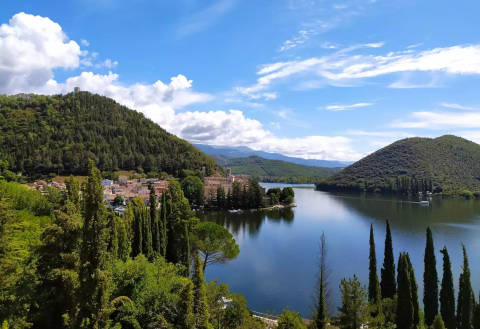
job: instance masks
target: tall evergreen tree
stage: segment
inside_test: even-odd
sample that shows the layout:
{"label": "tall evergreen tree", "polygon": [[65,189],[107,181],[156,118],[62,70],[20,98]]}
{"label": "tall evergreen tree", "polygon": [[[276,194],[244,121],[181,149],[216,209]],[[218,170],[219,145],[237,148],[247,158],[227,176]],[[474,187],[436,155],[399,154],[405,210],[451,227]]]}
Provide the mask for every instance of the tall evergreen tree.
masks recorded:
{"label": "tall evergreen tree", "polygon": [[396,317],[396,329],[414,329],[414,306],[412,302],[411,276],[408,266],[407,257],[407,253],[401,253],[398,262],[398,274],[397,278],[398,282],[398,295]]}
{"label": "tall evergreen tree", "polygon": [[325,235],[326,234],[322,233],[320,245],[320,275],[319,282],[318,301],[315,317],[315,321],[316,329],[325,329],[327,326],[327,316],[326,289],[326,271],[327,273],[326,264],[326,242]]}
{"label": "tall evergreen tree", "polygon": [[160,255],[164,257],[166,257],[167,244],[168,241],[167,236],[167,202],[166,193],[164,192],[162,194],[161,205],[160,216],[159,225],[159,229],[160,251]]}
{"label": "tall evergreen tree", "polygon": [[411,292],[412,303],[413,309],[413,328],[417,328],[420,322],[419,309],[418,288],[413,267],[411,263],[410,258],[408,253],[406,253],[406,257],[405,257],[407,264],[409,273],[409,277]]}
{"label": "tall evergreen tree", "polygon": [[67,200],[71,202],[78,210],[80,210],[81,204],[81,187],[79,182],[72,174],[70,177],[65,180],[66,188],[66,194]]}
{"label": "tall evergreen tree", "polygon": [[470,278],[470,272],[467,254],[466,249],[464,245],[462,245],[463,253],[463,270],[461,274],[459,280],[459,290],[457,306],[457,329],[472,329],[473,310],[475,302],[472,288]]}
{"label": "tall evergreen tree", "polygon": [[144,224],[143,222],[144,218],[142,208],[143,210],[143,201],[135,197],[128,205],[129,211],[131,208],[131,212],[133,216],[132,249],[132,257],[135,257],[143,252],[143,228]]}
{"label": "tall evergreen tree", "polygon": [[425,322],[428,327],[432,325],[436,315],[438,314],[438,276],[436,268],[436,262],[433,239],[432,233],[430,228],[428,226],[426,233],[426,243],[424,259],[424,275],[423,279],[424,289],[424,294],[423,298]]}
{"label": "tall evergreen tree", "polygon": [[211,329],[212,327],[209,321],[209,316],[204,274],[202,270],[203,266],[199,251],[195,252],[194,266],[194,270],[192,278],[192,281],[194,285],[193,310],[194,315],[195,319],[195,329]]}
{"label": "tall evergreen tree", "polygon": [[443,255],[443,275],[441,284],[440,297],[440,310],[441,316],[444,322],[447,329],[456,329],[455,306],[454,288],[453,281],[453,277],[451,269],[451,264],[448,252],[445,246],[441,251]]}
{"label": "tall evergreen tree", "polygon": [[475,303],[473,315],[473,322],[472,320],[473,325],[473,329],[480,329],[480,293],[479,296],[479,301],[476,303]]}
{"label": "tall evergreen tree", "polygon": [[382,298],[393,298],[396,293],[395,270],[395,264],[393,252],[393,248],[392,239],[389,222],[387,220],[386,225],[386,234],[385,243],[384,258],[383,265],[381,271],[381,292]]}
{"label": "tall evergreen tree", "polygon": [[149,187],[150,192],[149,201],[150,222],[151,224],[152,244],[152,248],[155,254],[161,254],[161,244],[160,229],[160,225],[158,213],[158,204],[156,195],[155,190],[151,184]]}
{"label": "tall evergreen tree", "polygon": [[370,239],[369,241],[370,245],[369,266],[369,285],[368,289],[369,295],[369,302],[376,305],[381,297],[380,292],[380,288],[377,271],[376,251],[375,248],[374,233],[373,226],[371,223],[370,230]]}
{"label": "tall evergreen tree", "polygon": [[188,201],[184,196],[179,183],[175,181],[171,181],[169,185],[167,205],[167,239],[168,237],[166,256],[167,261],[177,264],[185,265],[186,273],[188,273],[190,258],[190,243],[189,243],[191,227],[191,223],[194,217],[189,205]]}
{"label": "tall evergreen tree", "polygon": [[109,234],[106,219],[106,210],[103,201],[103,188],[101,184],[102,177],[99,170],[94,167],[93,161],[89,161],[89,175],[83,191],[84,198],[83,203],[83,219],[84,221],[82,233],[83,237],[81,248],[80,259],[81,266],[79,274],[80,276],[80,282],[79,327],[84,328],[91,328],[95,329],[103,327],[108,317],[107,306],[109,299],[109,292],[110,276],[108,271],[109,257],[107,250]]}
{"label": "tall evergreen tree", "polygon": [[179,300],[177,306],[177,311],[176,322],[175,329],[194,329],[195,320],[193,312],[193,290],[194,288],[192,282],[189,280],[185,285],[180,292],[179,296]]}
{"label": "tall evergreen tree", "polygon": [[143,200],[141,200],[142,204],[141,210],[142,222],[143,223],[142,228],[142,253],[150,260],[154,259],[153,258],[153,249],[152,230],[152,226],[150,218],[150,214],[147,209]]}
{"label": "tall evergreen tree", "polygon": [[38,251],[38,261],[37,270],[40,280],[37,293],[38,300],[43,300],[39,307],[41,316],[38,320],[38,327],[57,329],[74,326],[76,315],[77,297],[79,282],[78,274],[79,266],[79,248],[81,239],[82,227],[82,221],[81,216],[75,204],[69,201],[67,201],[63,209],[54,211],[53,223],[47,227],[41,236],[42,244]]}

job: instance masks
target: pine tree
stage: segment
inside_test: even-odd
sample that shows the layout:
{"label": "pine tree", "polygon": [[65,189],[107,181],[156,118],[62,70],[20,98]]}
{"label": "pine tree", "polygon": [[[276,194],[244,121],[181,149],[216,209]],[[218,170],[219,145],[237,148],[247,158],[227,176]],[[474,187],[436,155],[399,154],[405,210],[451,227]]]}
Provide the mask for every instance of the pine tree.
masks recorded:
{"label": "pine tree", "polygon": [[198,251],[195,253],[194,270],[192,280],[194,287],[193,310],[194,315],[195,319],[195,329],[208,329],[213,328],[209,322],[209,316],[207,300],[205,282],[204,275],[202,269],[203,266],[200,254]]}
{"label": "pine tree", "polygon": [[179,300],[177,306],[177,311],[176,328],[181,329],[194,329],[194,325],[195,321],[193,311],[193,283],[189,280],[185,285],[180,292],[179,296]]}
{"label": "pine tree", "polygon": [[453,277],[451,269],[451,264],[448,252],[445,246],[441,251],[443,255],[443,275],[441,284],[440,297],[440,310],[441,316],[444,321],[445,325],[447,329],[456,329],[455,306],[455,302],[453,281]]}
{"label": "pine tree", "polygon": [[411,292],[413,311],[413,324],[414,328],[417,328],[420,322],[419,311],[418,289],[418,287],[415,276],[413,267],[410,261],[410,258],[408,252],[405,256],[409,272],[409,277]]}
{"label": "pine tree", "polygon": [[381,271],[381,292],[382,298],[393,298],[396,293],[395,270],[395,264],[394,260],[393,251],[392,239],[389,222],[387,220],[386,225],[386,236],[385,241],[384,260],[383,265]]}
{"label": "pine tree", "polygon": [[398,262],[398,274],[397,278],[398,282],[398,295],[396,317],[396,329],[414,329],[414,307],[412,303],[412,292],[410,278],[410,273],[405,253],[401,253]]}
{"label": "pine tree", "polygon": [[459,290],[457,308],[457,329],[472,329],[472,325],[473,309],[475,301],[473,295],[473,291],[471,285],[470,276],[470,272],[466,250],[465,246],[462,244],[463,252],[463,270],[460,276],[459,281]]}
{"label": "pine tree", "polygon": [[426,243],[424,261],[424,275],[423,279],[424,287],[424,295],[423,299],[424,307],[425,322],[427,326],[431,326],[438,312],[438,276],[436,268],[436,262],[433,239],[431,230],[427,227],[426,238]]}
{"label": "pine tree", "polygon": [[376,252],[375,248],[374,233],[373,226],[371,223],[370,230],[370,244],[369,267],[369,285],[368,289],[369,295],[369,302],[372,304],[378,304],[380,297],[380,289],[378,277],[377,273],[377,269]]}
{"label": "pine tree", "polygon": [[161,256],[166,257],[167,243],[167,202],[166,193],[164,192],[163,191],[162,196],[159,226],[160,254]]}
{"label": "pine tree", "polygon": [[150,221],[151,225],[152,243],[152,248],[155,254],[161,254],[161,246],[160,229],[160,225],[158,213],[157,209],[158,207],[157,198],[155,192],[155,190],[151,184],[149,187],[150,192],[149,203]]}
{"label": "pine tree", "polygon": [[99,170],[94,167],[93,161],[89,161],[89,175],[83,193],[84,197],[83,204],[83,218],[84,222],[82,232],[83,238],[81,247],[80,260],[81,265],[80,272],[80,292],[79,319],[80,323],[78,327],[95,329],[103,327],[108,317],[107,308],[109,297],[109,290],[110,278],[108,270],[108,264],[109,256],[107,251],[109,234],[106,219],[106,210],[103,201],[103,188],[101,184],[102,177]]}

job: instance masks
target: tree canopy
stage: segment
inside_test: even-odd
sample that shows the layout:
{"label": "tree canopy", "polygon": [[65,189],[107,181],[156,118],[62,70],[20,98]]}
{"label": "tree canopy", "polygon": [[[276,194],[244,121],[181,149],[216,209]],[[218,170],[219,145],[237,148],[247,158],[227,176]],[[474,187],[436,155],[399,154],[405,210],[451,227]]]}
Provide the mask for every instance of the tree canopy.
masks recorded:
{"label": "tree canopy", "polygon": [[215,263],[222,263],[237,257],[240,251],[238,245],[230,232],[222,226],[209,221],[197,224],[193,232],[192,237],[193,246],[199,250],[203,259],[203,271],[205,271],[206,266]]}

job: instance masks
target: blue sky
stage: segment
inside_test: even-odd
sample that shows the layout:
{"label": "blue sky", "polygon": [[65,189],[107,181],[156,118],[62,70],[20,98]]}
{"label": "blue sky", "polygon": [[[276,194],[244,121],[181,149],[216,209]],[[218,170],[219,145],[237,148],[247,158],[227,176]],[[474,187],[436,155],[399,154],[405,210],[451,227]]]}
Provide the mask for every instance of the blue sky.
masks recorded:
{"label": "blue sky", "polygon": [[143,113],[169,131],[192,142],[216,145],[243,145],[262,150],[309,158],[344,160],[355,160],[397,139],[413,136],[436,137],[450,132],[480,143],[480,40],[478,14],[480,7],[479,1],[347,0],[277,0],[273,1],[235,0],[178,0],[174,1],[128,0],[14,1],[3,0],[0,16],[0,93],[12,94],[22,92],[50,94],[70,92],[75,86],[110,97]]}

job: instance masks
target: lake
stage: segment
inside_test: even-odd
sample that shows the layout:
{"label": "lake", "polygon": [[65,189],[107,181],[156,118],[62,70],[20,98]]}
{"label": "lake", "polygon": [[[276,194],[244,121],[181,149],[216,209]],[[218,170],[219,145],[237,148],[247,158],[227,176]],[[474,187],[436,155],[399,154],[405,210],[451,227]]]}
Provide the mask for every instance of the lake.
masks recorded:
{"label": "lake", "polygon": [[429,207],[398,198],[372,195],[337,194],[315,191],[313,186],[305,186],[282,184],[262,184],[265,188],[289,186],[294,187],[297,208],[266,212],[246,212],[239,214],[224,212],[212,212],[201,215],[202,220],[214,221],[226,227],[234,236],[240,247],[238,258],[225,264],[217,264],[206,267],[206,280],[219,279],[229,285],[231,291],[243,294],[252,310],[277,314],[287,307],[299,312],[305,317],[310,317],[313,304],[312,292],[315,286],[318,270],[319,239],[323,231],[326,235],[327,247],[327,262],[329,273],[328,285],[331,292],[330,299],[335,311],[340,302],[338,285],[343,277],[350,277],[356,274],[364,285],[368,285],[369,225],[374,225],[379,278],[383,257],[386,218],[390,221],[392,231],[394,252],[396,259],[401,251],[409,252],[417,279],[420,303],[423,297],[423,259],[425,244],[425,230],[429,225],[432,229],[436,251],[439,280],[442,276],[442,256],[438,249],[447,246],[451,259],[457,295],[458,278],[462,263],[461,243],[465,244],[469,257],[473,287],[477,298],[480,284],[480,202],[475,200],[433,199]]}

